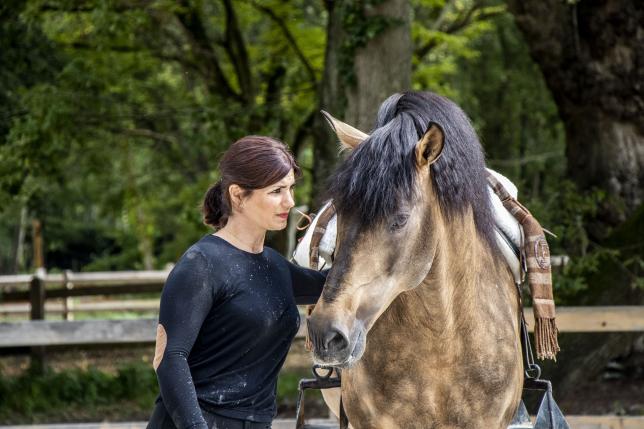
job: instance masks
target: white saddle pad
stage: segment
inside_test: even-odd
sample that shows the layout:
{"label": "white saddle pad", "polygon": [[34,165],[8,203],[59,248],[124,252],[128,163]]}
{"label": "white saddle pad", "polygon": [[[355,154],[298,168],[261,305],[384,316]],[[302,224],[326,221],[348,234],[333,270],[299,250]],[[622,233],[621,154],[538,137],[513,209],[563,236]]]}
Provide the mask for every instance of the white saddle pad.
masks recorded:
{"label": "white saddle pad", "polygon": [[[494,218],[496,226],[496,236],[498,245],[512,271],[516,282],[521,282],[522,276],[519,259],[519,251],[522,241],[522,230],[518,222],[505,208],[500,200],[491,187],[488,186],[489,195],[492,205]],[[319,270],[332,267],[333,254],[335,247],[337,228],[337,216],[334,215],[329,221],[325,233],[320,240],[319,251],[320,260],[318,266]],[[296,247],[292,258],[298,265],[310,268],[310,245],[315,226],[320,216],[330,205],[332,201],[327,201],[319,211],[317,215]],[[518,191],[515,185],[507,178],[494,170],[488,169],[513,197],[517,198]]]}
{"label": "white saddle pad", "polygon": [[[320,241],[318,250],[319,256],[318,270],[331,268],[335,246],[337,230],[337,215],[334,215],[329,221],[325,232]],[[321,214],[330,207],[332,201],[330,200],[323,205],[307,229],[305,234],[299,242],[294,250],[293,259],[298,265],[305,267],[310,268],[310,251],[312,236]]]}

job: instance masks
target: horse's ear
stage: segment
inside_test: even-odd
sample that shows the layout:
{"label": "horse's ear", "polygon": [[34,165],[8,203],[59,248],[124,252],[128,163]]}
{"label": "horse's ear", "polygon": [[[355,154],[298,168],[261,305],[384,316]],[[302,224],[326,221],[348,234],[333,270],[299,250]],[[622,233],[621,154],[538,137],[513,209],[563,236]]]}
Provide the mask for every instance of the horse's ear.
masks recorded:
{"label": "horse's ear", "polygon": [[344,147],[351,150],[355,148],[364,140],[369,137],[369,135],[339,120],[335,118],[323,109],[321,112],[337,136]]}
{"label": "horse's ear", "polygon": [[432,164],[439,158],[442,153],[444,142],[444,134],[442,128],[435,123],[431,123],[428,129],[421,139],[418,142],[416,146],[416,159],[418,167],[421,168]]}

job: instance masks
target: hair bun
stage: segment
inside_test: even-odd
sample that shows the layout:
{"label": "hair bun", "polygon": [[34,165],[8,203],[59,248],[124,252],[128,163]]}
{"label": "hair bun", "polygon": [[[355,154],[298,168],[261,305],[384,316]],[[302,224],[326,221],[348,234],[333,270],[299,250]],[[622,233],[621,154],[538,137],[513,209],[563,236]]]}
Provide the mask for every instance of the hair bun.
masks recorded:
{"label": "hair bun", "polygon": [[213,227],[219,228],[225,225],[227,218],[226,211],[224,206],[226,203],[223,197],[223,191],[222,180],[220,180],[209,188],[204,197],[202,209],[204,223]]}

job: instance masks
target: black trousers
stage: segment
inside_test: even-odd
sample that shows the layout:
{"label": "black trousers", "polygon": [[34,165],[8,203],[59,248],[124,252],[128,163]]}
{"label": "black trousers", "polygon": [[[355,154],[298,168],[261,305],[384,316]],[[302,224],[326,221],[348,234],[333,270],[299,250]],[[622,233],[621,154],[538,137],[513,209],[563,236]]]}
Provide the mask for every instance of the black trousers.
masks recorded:
{"label": "black trousers", "polygon": [[[271,422],[264,423],[235,419],[221,416],[202,409],[202,414],[208,425],[209,429],[271,429]],[[157,402],[149,421],[146,429],[177,429],[166,409],[162,402]]]}

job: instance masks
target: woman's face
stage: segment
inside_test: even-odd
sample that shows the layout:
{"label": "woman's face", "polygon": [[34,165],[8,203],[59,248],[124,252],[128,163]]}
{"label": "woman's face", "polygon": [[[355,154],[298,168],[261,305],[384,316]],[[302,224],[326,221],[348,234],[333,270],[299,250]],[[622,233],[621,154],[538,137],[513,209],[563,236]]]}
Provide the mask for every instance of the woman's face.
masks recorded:
{"label": "woman's face", "polygon": [[295,177],[292,169],[289,173],[276,183],[264,188],[254,190],[248,197],[242,199],[242,207],[239,213],[263,229],[268,230],[282,230],[287,226],[287,222],[290,209],[294,206],[293,192],[295,183]]}

